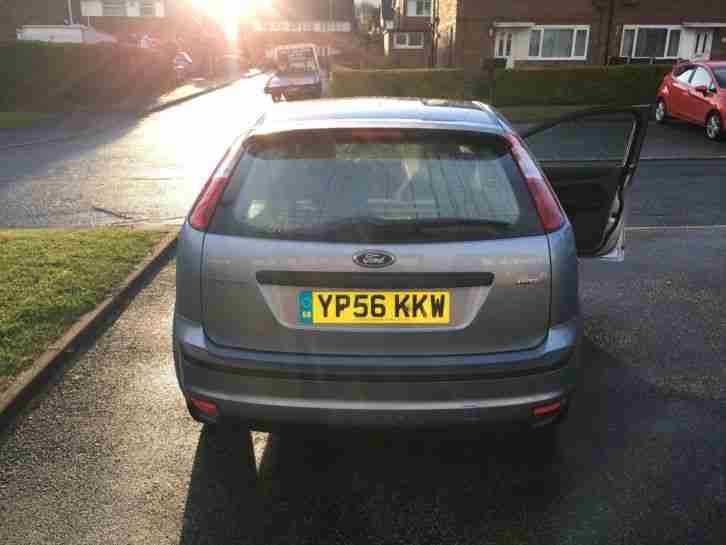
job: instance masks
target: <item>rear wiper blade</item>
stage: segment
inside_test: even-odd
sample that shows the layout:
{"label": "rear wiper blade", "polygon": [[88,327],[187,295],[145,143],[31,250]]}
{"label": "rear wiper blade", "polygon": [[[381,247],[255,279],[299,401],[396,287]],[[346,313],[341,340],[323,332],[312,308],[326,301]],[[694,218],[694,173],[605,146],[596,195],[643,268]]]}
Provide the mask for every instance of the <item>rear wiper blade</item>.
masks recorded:
{"label": "rear wiper blade", "polygon": [[481,227],[508,228],[512,226],[510,222],[499,220],[493,220],[470,218],[444,217],[435,218],[419,219],[415,220],[416,227],[423,229],[430,229],[456,227]]}

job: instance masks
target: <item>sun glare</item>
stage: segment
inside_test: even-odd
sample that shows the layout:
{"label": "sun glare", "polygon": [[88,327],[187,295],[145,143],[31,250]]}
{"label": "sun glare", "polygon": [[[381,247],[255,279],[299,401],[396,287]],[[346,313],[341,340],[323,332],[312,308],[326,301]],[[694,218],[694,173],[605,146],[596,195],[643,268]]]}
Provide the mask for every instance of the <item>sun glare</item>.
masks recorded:
{"label": "sun glare", "polygon": [[221,23],[225,31],[227,38],[230,42],[237,42],[239,23],[241,19],[249,15],[250,11],[255,8],[263,8],[269,5],[269,0],[192,0],[193,8],[203,11]]}

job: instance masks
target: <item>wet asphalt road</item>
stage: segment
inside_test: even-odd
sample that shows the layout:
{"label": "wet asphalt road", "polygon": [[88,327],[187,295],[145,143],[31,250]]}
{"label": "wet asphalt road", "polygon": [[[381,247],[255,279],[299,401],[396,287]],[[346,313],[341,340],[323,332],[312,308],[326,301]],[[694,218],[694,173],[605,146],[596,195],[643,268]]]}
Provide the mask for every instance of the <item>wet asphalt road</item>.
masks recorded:
{"label": "wet asphalt road", "polygon": [[[418,434],[331,433],[313,436],[296,433],[215,436],[188,418],[173,374],[170,341],[174,280],[172,262],[139,295],[101,338],[67,366],[0,431],[0,544],[334,544],[343,543],[437,544],[726,544],[726,312],[726,228],[707,226],[725,223],[724,162],[656,163],[642,167],[634,190],[628,256],[624,264],[589,262],[582,264],[582,296],[586,330],[582,384],[556,449],[550,452],[527,435],[481,432],[454,435]],[[164,201],[152,191],[140,203]],[[65,218],[89,218],[73,211]]]}
{"label": "wet asphalt road", "polygon": [[181,221],[200,189],[232,140],[257,119],[272,102],[262,91],[266,78],[261,76],[241,80],[229,87],[144,118],[115,114],[113,127],[62,142],[0,151],[0,227],[90,226],[124,223]]}

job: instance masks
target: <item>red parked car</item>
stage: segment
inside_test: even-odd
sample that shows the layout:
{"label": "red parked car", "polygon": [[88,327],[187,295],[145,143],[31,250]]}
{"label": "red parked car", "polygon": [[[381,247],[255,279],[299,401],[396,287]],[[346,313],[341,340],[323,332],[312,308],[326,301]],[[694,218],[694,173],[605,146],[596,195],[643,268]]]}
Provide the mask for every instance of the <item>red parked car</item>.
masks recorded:
{"label": "red parked car", "polygon": [[666,75],[658,91],[656,105],[656,121],[662,123],[670,116],[703,126],[707,137],[712,140],[717,140],[725,134],[726,108],[726,61],[719,62],[687,62],[676,65],[671,73]]}

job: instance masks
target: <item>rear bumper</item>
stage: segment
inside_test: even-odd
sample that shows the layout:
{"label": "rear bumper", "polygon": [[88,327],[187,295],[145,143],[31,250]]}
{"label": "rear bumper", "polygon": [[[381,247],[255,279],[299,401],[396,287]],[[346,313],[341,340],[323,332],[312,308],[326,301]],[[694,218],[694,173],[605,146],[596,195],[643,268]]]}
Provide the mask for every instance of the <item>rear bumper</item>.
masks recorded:
{"label": "rear bumper", "polygon": [[533,415],[533,408],[558,401],[566,405],[575,387],[578,371],[579,319],[551,328],[546,342],[536,349],[519,352],[491,355],[429,357],[354,357],[267,353],[223,349],[210,344],[199,325],[176,316],[174,322],[174,352],[176,373],[184,396],[216,403],[220,417],[246,421],[255,429],[268,429],[288,424],[357,427],[430,427],[505,423],[538,424],[544,419]]}

